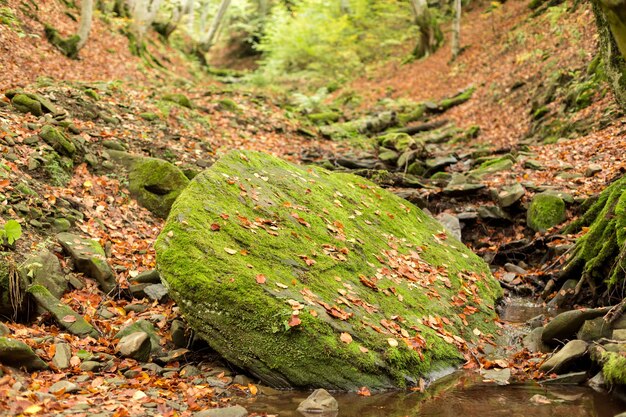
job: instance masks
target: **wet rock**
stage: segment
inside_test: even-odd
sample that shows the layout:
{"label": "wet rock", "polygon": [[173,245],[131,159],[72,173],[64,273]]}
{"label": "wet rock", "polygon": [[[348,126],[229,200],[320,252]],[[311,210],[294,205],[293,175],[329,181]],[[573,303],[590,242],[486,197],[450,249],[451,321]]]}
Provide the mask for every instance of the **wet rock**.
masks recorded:
{"label": "wet rock", "polygon": [[246,409],[240,405],[231,406],[222,408],[207,410],[200,411],[195,413],[193,417],[247,417],[248,413]]}
{"label": "wet rock", "polygon": [[502,369],[498,369],[480,370],[484,380],[492,381],[499,385],[509,385],[511,377],[511,372],[510,368],[506,368]]}
{"label": "wet rock", "polygon": [[71,257],[77,270],[94,279],[98,282],[103,291],[107,293],[113,290],[116,285],[115,275],[106,260],[106,255],[104,250],[97,241],[68,233],[60,233],[56,236],[58,241],[64,249]]}
{"label": "wet rock", "polygon": [[76,147],[74,143],[63,133],[50,125],[45,125],[42,129],[40,133],[40,137],[57,152],[61,155],[64,155],[69,157],[73,156],[76,152]]}
{"label": "wet rock", "polygon": [[161,278],[159,272],[156,270],[149,270],[141,273],[131,280],[136,283],[159,284],[161,283]]}
{"label": "wet rock", "polygon": [[596,391],[601,392],[606,390],[606,384],[602,372],[598,372],[595,376],[588,380],[587,385]]}
{"label": "wet rock", "polygon": [[440,213],[436,218],[445,228],[448,233],[455,238],[460,241],[462,237],[461,225],[459,219],[455,216],[451,214],[447,213]]}
{"label": "wet rock", "polygon": [[151,347],[150,336],[146,333],[142,331],[129,334],[121,338],[117,346],[117,350],[121,356],[131,358],[141,362],[147,362],[150,357]]}
{"label": "wet rock", "polygon": [[541,314],[540,314],[528,320],[526,323],[531,329],[536,329],[534,328],[542,327],[545,321],[545,315]]}
{"label": "wet rock", "polygon": [[72,354],[70,345],[67,343],[55,343],[55,353],[52,362],[56,368],[61,370],[69,368],[71,366],[70,361]]}
{"label": "wet rock", "polygon": [[79,391],[79,386],[71,381],[62,380],[53,384],[48,390],[51,394],[59,395],[65,393],[73,393]]}
{"label": "wet rock", "polygon": [[540,384],[545,385],[579,385],[587,381],[587,371],[582,371],[580,372],[574,372],[560,375],[555,378],[551,378],[539,381]]}
{"label": "wet rock", "polygon": [[37,355],[33,351],[30,347],[23,342],[6,337],[0,337],[0,363],[9,366],[26,369],[28,371],[42,370],[48,368],[47,364]]}
{"label": "wet rock", "polygon": [[563,343],[564,341],[573,339],[578,331],[586,320],[590,320],[603,315],[609,310],[605,308],[600,308],[598,309],[577,310],[567,311],[556,316],[545,326],[542,336],[542,340],[547,344]]}
{"label": "wet rock", "polygon": [[96,372],[103,368],[103,364],[97,361],[87,360],[89,361],[84,361],[80,366],[80,370],[86,372]]}
{"label": "wet rock", "polygon": [[567,370],[571,365],[587,353],[588,343],[581,340],[572,340],[566,344],[563,348],[553,355],[540,366],[541,371],[560,374]]}
{"label": "wet rock", "polygon": [[597,318],[585,321],[578,332],[577,338],[588,342],[602,338],[611,336],[611,329],[609,324],[605,321],[603,317],[597,317]]}
{"label": "wet rock", "polygon": [[297,410],[302,413],[328,413],[338,411],[339,408],[337,400],[333,397],[325,389],[317,389],[305,400],[300,403]]}
{"label": "wet rock", "polygon": [[523,347],[529,350],[530,352],[535,353],[541,352],[542,353],[546,353],[552,350],[543,342],[542,337],[543,329],[544,328],[540,327],[535,328],[528,334],[523,338],[522,343]]}
{"label": "wet rock", "polygon": [[566,281],[553,298],[547,303],[548,307],[553,308],[557,308],[561,307],[565,303],[566,303],[569,298],[573,294],[578,281],[573,279],[571,279]]}
{"label": "wet rock", "polygon": [[559,197],[550,193],[545,192],[540,194],[535,195],[529,207],[527,214],[527,226],[537,232],[543,232],[550,228],[559,224],[566,219],[565,202]]}
{"label": "wet rock", "polygon": [[68,281],[62,272],[59,260],[54,254],[47,250],[45,250],[29,258],[20,266],[19,271],[23,280],[32,284],[36,284],[41,285],[48,289],[54,297],[60,298],[68,288]]}
{"label": "wet rock", "polygon": [[141,319],[125,327],[117,333],[114,337],[116,339],[121,339],[126,336],[134,333],[141,332],[146,333],[149,337],[151,344],[151,354],[160,354],[162,350],[160,344],[160,339],[153,324],[146,320]]}
{"label": "wet rock", "polygon": [[147,297],[151,300],[159,302],[165,302],[168,298],[168,290],[164,285],[159,283],[160,284],[151,284],[145,287],[143,291]]}
{"label": "wet rock", "polygon": [[237,374],[233,379],[232,383],[244,386],[251,384],[255,383],[252,379],[247,376],[242,374]]}
{"label": "wet rock", "polygon": [[129,190],[132,196],[143,206],[159,217],[166,218],[170,210],[172,205],[178,196],[190,181],[179,168],[172,164],[164,160],[153,158],[138,158],[132,163],[129,174]]}
{"label": "wet rock", "polygon": [[616,329],[612,331],[611,339],[617,341],[626,341],[626,329]]}
{"label": "wet rock", "polygon": [[497,197],[498,205],[502,208],[506,208],[511,206],[520,201],[525,194],[525,189],[521,184],[517,183],[508,187],[504,187],[498,192]]}
{"label": "wet rock", "polygon": [[95,338],[99,338],[99,333],[84,318],[51,294],[46,288],[40,285],[33,285],[26,292],[31,294],[39,306],[52,314],[58,324],[71,333],[81,337],[90,336]]}

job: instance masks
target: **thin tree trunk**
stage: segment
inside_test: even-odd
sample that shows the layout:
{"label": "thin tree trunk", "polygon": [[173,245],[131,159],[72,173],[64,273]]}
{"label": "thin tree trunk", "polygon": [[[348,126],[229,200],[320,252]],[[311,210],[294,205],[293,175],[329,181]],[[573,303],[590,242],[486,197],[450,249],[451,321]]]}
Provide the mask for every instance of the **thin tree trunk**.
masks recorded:
{"label": "thin tree trunk", "polygon": [[77,44],[76,48],[79,50],[84,46],[88,39],[92,24],[93,10],[93,0],[82,0],[81,5],[81,15],[78,33],[77,33],[80,39]]}
{"label": "thin tree trunk", "polygon": [[428,55],[438,48],[443,38],[443,36],[435,18],[431,14],[426,0],[410,0],[410,4],[414,15],[414,19],[416,26],[418,26],[420,30],[420,37],[413,53],[414,58],[421,58]]}
{"label": "thin tree trunk", "polygon": [[461,15],[462,9],[461,4],[461,0],[455,0],[454,3],[455,12],[455,16],[453,25],[452,42],[452,59],[455,59],[459,55],[460,51],[460,37]]}
{"label": "thin tree trunk", "polygon": [[206,37],[203,43],[203,49],[204,53],[208,52],[212,46],[219,29],[221,23],[232,0],[222,0],[219,7],[218,11],[213,20]]}
{"label": "thin tree trunk", "polygon": [[340,0],[340,9],[342,14],[350,14],[351,12],[350,1],[348,0]]}

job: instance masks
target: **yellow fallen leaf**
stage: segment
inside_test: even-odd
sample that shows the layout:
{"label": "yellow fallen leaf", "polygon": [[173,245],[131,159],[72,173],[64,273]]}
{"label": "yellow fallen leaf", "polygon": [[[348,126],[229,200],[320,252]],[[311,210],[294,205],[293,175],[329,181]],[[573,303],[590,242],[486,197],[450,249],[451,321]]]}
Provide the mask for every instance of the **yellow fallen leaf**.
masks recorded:
{"label": "yellow fallen leaf", "polygon": [[397,347],[398,345],[398,341],[396,339],[392,338],[388,338],[387,341],[389,345],[393,347]]}
{"label": "yellow fallen leaf", "polygon": [[32,414],[36,414],[42,411],[43,409],[41,406],[37,405],[32,405],[23,410],[23,414],[32,415]]}
{"label": "yellow fallen leaf", "polygon": [[249,390],[252,396],[257,395],[258,391],[258,388],[253,384],[248,384],[248,386]]}
{"label": "yellow fallen leaf", "polygon": [[224,249],[227,253],[231,255],[235,255],[237,252],[236,250],[226,247]]}
{"label": "yellow fallen leaf", "polygon": [[353,341],[352,337],[349,333],[343,332],[340,336],[340,340],[344,343],[348,344],[352,342]]}

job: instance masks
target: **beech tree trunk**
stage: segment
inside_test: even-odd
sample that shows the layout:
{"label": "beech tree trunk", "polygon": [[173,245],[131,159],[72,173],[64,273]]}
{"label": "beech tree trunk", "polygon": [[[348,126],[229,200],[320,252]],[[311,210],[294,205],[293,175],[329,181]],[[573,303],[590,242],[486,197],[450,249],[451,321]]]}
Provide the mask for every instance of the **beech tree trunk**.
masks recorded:
{"label": "beech tree trunk", "polygon": [[460,41],[461,19],[462,7],[461,0],[454,0],[455,17],[453,22],[452,39],[451,45],[452,53],[452,59],[454,60],[459,55],[460,51]]}
{"label": "beech tree trunk", "polygon": [[218,11],[214,17],[211,25],[203,42],[203,49],[204,53],[207,53],[213,45],[214,41],[227,10],[232,0],[222,0],[219,7]]}
{"label": "beech tree trunk", "polygon": [[420,28],[420,37],[413,53],[414,58],[421,58],[429,55],[437,49],[443,40],[443,35],[435,18],[431,14],[426,0],[410,0],[411,5],[416,25]]}
{"label": "beech tree trunk", "polygon": [[76,47],[78,51],[84,46],[88,39],[92,24],[93,10],[93,0],[81,0],[81,15],[78,32],[79,40]]}

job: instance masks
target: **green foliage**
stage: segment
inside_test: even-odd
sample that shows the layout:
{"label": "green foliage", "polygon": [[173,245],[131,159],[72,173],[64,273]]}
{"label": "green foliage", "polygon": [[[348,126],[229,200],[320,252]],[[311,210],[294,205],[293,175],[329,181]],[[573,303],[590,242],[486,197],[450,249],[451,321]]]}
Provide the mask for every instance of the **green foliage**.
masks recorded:
{"label": "green foliage", "polygon": [[16,221],[11,219],[6,222],[4,226],[0,230],[0,238],[4,241],[6,241],[9,245],[13,245],[22,235],[22,229],[20,224]]}

